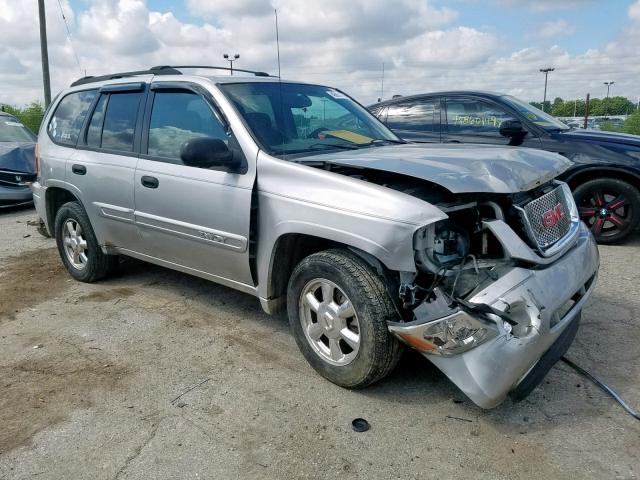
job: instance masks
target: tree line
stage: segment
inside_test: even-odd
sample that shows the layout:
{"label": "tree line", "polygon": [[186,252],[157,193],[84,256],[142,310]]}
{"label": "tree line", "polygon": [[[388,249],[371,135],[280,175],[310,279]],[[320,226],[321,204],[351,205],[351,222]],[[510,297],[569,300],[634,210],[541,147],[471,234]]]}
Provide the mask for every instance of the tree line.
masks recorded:
{"label": "tree line", "polygon": [[25,107],[18,107],[7,105],[1,105],[0,110],[10,114],[17,118],[20,122],[31,130],[34,134],[38,133],[41,122],[44,115],[44,106],[39,102],[33,102]]}
{"label": "tree line", "polygon": [[[631,114],[637,110],[637,105],[625,97],[619,96],[614,96],[605,99],[595,98],[591,98],[589,104],[589,116],[626,115]],[[563,117],[570,117],[577,116],[581,117],[585,115],[585,99],[565,100],[557,96],[552,102],[548,100],[544,103],[544,109],[542,102],[530,102],[530,104],[554,116]]]}

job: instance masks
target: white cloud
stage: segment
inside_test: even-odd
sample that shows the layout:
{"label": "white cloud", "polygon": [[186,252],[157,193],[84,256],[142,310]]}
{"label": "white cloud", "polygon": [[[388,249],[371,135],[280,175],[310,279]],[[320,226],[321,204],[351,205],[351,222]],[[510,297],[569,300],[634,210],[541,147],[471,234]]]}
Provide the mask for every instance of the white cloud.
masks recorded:
{"label": "white cloud", "polygon": [[[196,23],[181,20],[169,11],[152,11],[144,0],[94,0],[85,11],[72,13],[67,0],[61,0],[82,66],[90,76],[166,64],[201,64],[224,65],[223,53],[241,53],[237,67],[277,72],[273,8],[278,7],[283,77],[332,85],[343,89],[365,103],[373,102],[381,94],[383,61],[385,65],[384,96],[448,89],[477,88],[504,91],[531,100],[542,97],[543,80],[538,68],[552,66],[557,69],[549,77],[549,96],[602,95],[602,80],[615,80],[614,93],[634,97],[639,93],[636,79],[640,77],[637,47],[640,43],[640,0],[628,8],[628,24],[612,42],[575,56],[558,46],[548,48],[534,47],[511,52],[499,32],[460,25],[456,11],[435,6],[427,0],[398,0],[391,5],[387,0],[222,0],[185,0],[189,14],[202,20]],[[37,17],[36,1],[19,2],[0,0],[0,102],[22,104],[42,97],[39,40],[36,28],[29,28]],[[47,17],[53,94],[80,76],[56,1],[47,0]],[[572,27],[563,20],[553,20],[537,30],[549,40],[565,32]],[[582,0],[557,1],[543,0],[537,8],[573,4]],[[509,7],[516,0],[497,0]]]}
{"label": "white cloud", "polygon": [[558,20],[545,22],[536,30],[535,35],[539,37],[544,39],[548,39],[556,37],[565,35],[569,35],[575,32],[575,27],[563,19]]}
{"label": "white cloud", "polygon": [[517,8],[527,8],[530,10],[539,12],[563,9],[571,9],[586,6],[595,2],[595,0],[493,0],[498,4],[502,6]]}
{"label": "white cloud", "polygon": [[629,17],[633,20],[637,22],[640,22],[640,0],[638,0],[629,7],[628,11]]}

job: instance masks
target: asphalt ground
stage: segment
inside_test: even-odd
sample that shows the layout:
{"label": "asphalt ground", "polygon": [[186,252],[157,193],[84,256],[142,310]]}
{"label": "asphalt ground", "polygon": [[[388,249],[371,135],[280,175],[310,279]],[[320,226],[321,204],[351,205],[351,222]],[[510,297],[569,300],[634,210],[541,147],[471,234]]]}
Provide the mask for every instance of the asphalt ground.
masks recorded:
{"label": "asphalt ground", "polygon": [[[320,378],[302,359],[283,316],[266,316],[255,298],[187,275],[132,260],[123,261],[118,275],[93,285],[73,281],[62,267],[53,240],[42,238],[28,221],[36,219],[34,209],[0,211],[0,479],[234,479],[363,478],[514,479],[631,479],[640,477],[640,422],[631,418],[615,402],[562,363],[555,366],[541,385],[522,403],[507,402],[489,412],[477,408],[442,374],[420,355],[407,353],[391,377],[363,391],[346,391]],[[635,407],[640,409],[640,234],[624,245],[600,247],[602,265],[595,295],[585,309],[576,341],[567,356],[612,386]],[[350,422],[358,416],[367,419],[372,428],[363,434],[352,431]]]}

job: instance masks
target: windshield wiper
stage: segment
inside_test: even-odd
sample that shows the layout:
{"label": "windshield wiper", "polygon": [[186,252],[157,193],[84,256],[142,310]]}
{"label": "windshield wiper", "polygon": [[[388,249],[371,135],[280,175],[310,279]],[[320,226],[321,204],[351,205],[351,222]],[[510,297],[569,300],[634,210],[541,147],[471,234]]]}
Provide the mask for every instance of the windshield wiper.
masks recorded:
{"label": "windshield wiper", "polygon": [[309,146],[308,149],[312,151],[318,149],[314,147],[327,147],[331,148],[332,147],[340,149],[351,150],[355,150],[361,148],[360,146],[349,144],[329,144],[317,143]]}
{"label": "windshield wiper", "polygon": [[382,138],[381,138],[376,138],[378,139],[373,139],[368,143],[373,144],[379,144],[385,142],[395,144],[404,144],[409,143],[403,140],[386,139]]}

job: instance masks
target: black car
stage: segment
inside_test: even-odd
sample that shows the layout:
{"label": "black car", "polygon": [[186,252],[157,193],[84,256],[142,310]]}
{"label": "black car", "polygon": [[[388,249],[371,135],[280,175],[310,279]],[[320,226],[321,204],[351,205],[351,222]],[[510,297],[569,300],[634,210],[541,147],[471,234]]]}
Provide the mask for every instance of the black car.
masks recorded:
{"label": "black car", "polygon": [[34,156],[36,136],[16,118],[0,110],[0,209],[25,204],[32,203],[32,193],[27,183],[36,180],[36,168]]}
{"label": "black car", "polygon": [[614,243],[629,235],[640,223],[640,136],[597,131],[572,129],[544,112],[512,96],[489,92],[469,91],[450,91],[401,97],[373,105],[368,108],[384,123],[405,140],[415,142],[452,143],[475,143],[531,147],[559,153],[572,160],[573,166],[559,177],[571,186],[582,217],[600,243]]}

